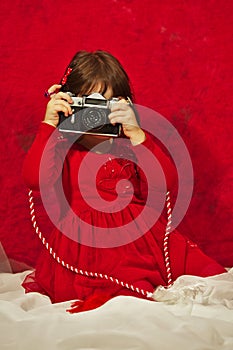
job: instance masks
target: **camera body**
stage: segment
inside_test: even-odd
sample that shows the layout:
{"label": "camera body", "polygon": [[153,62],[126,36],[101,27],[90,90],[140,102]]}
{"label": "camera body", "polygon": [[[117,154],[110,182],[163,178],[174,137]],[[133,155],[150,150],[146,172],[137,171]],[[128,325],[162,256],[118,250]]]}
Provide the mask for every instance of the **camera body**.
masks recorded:
{"label": "camera body", "polygon": [[108,115],[110,114],[112,105],[120,100],[117,98],[113,98],[109,100],[105,99],[102,95],[98,93],[94,93],[88,96],[76,97],[71,93],[67,92],[72,98],[73,102],[71,105],[72,111],[72,115],[66,118],[63,113],[59,113],[59,122],[58,127],[59,131],[69,134],[90,134],[106,136],[115,137],[119,137],[121,130],[121,124],[112,125],[109,121]]}

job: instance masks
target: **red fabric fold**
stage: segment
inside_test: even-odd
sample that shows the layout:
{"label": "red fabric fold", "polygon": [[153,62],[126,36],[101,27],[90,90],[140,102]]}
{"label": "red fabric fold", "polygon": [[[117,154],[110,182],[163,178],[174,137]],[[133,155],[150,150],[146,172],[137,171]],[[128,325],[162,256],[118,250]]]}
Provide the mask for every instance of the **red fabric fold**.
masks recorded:
{"label": "red fabric fold", "polygon": [[73,314],[74,313],[78,313],[80,312],[92,310],[97,308],[101,306],[106,303],[106,302],[112,298],[110,295],[92,295],[92,296],[84,300],[78,300],[74,302],[71,304],[71,308],[66,310],[68,312]]}

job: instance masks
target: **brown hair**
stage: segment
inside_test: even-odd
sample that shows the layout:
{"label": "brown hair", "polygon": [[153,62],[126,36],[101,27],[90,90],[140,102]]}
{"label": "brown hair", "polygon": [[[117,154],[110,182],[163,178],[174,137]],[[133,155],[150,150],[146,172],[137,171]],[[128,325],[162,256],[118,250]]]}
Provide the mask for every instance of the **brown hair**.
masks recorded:
{"label": "brown hair", "polygon": [[133,94],[130,85],[129,77],[123,68],[121,64],[116,58],[106,51],[99,50],[94,52],[80,51],[76,53],[66,70],[69,68],[73,69],[67,77],[65,84],[62,87],[62,91],[66,92],[70,91],[76,95],[81,95],[88,94],[97,84],[101,84],[101,93],[104,94],[108,88],[111,88],[113,92],[113,97],[120,97],[133,99]]}

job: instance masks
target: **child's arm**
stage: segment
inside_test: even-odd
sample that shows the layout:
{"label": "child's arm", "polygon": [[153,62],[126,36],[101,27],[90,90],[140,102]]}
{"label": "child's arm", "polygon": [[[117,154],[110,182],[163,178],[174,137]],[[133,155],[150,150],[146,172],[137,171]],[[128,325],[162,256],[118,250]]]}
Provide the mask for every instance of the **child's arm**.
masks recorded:
{"label": "child's arm", "polygon": [[[50,186],[54,184],[61,173],[62,169],[62,157],[56,148],[58,142],[59,132],[55,127],[50,125],[46,123],[41,123],[39,131],[33,143],[25,158],[22,172],[23,178],[25,182],[28,187],[34,190],[39,190],[40,185],[46,186]],[[41,164],[41,159],[44,161]]]}
{"label": "child's arm", "polygon": [[[153,155],[158,162],[164,174],[164,176],[166,183],[167,191],[174,190],[174,186],[175,188],[177,184],[177,173],[176,168],[172,160],[171,159],[165,152],[156,142],[155,138],[147,132],[145,132],[146,138],[144,142],[140,144],[145,147],[150,151],[151,151]],[[153,168],[151,170],[153,173]]]}
{"label": "child's arm", "polygon": [[64,159],[62,157],[61,147],[56,147],[60,135],[56,127],[59,121],[59,112],[63,112],[65,116],[69,116],[72,113],[70,105],[72,101],[71,97],[67,94],[60,91],[61,85],[55,84],[50,87],[48,91],[49,96],[51,97],[47,105],[45,116],[35,140],[25,159],[23,167],[23,177],[28,187],[35,190],[39,190],[40,186],[48,187],[54,184],[61,173]]}
{"label": "child's arm", "polygon": [[[169,156],[165,152],[156,142],[155,138],[147,132],[145,132],[146,140],[140,144],[136,146],[131,146],[133,151],[137,153],[136,154],[138,159],[137,172],[140,179],[140,190],[142,198],[147,198],[148,191],[153,191],[155,196],[161,193],[163,196],[163,193],[169,191],[173,203],[175,202],[175,198],[177,194],[177,187],[178,189],[177,180],[177,173],[176,168],[173,162]],[[157,162],[153,164],[154,160]]]}
{"label": "child's arm", "polygon": [[[112,124],[118,123],[122,124],[123,132],[126,137],[130,139],[134,152],[140,152],[137,158],[141,158],[142,163],[146,163],[147,170],[142,166],[144,173],[139,169],[140,180],[141,184],[141,192],[143,197],[146,197],[147,182],[146,177],[152,175],[153,181],[150,190],[155,190],[157,191],[164,190],[164,180],[166,187],[166,191],[172,191],[172,196],[177,193],[177,174],[176,169],[172,161],[169,157],[156,142],[156,140],[153,136],[141,129],[133,109],[127,104],[125,100],[120,100],[120,102],[113,105],[109,118]],[[151,160],[156,159],[162,169],[163,173],[157,169],[155,165],[152,164]],[[147,152],[151,150],[151,157]]]}

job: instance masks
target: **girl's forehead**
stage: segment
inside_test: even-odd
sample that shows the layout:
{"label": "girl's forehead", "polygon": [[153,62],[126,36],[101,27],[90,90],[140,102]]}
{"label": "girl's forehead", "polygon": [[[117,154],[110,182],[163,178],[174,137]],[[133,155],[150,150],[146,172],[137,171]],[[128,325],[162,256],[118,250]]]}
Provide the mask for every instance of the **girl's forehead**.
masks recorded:
{"label": "girl's forehead", "polygon": [[112,97],[113,97],[113,91],[111,86],[106,87],[102,82],[99,82],[92,86],[89,92],[88,90],[88,94],[94,93],[94,92],[98,93],[103,94],[106,99],[108,99]]}
{"label": "girl's forehead", "polygon": [[101,82],[97,82],[94,86],[93,84],[93,88],[92,86],[91,89],[93,92],[97,92],[99,93],[103,92],[103,91],[105,88],[104,84]]}

